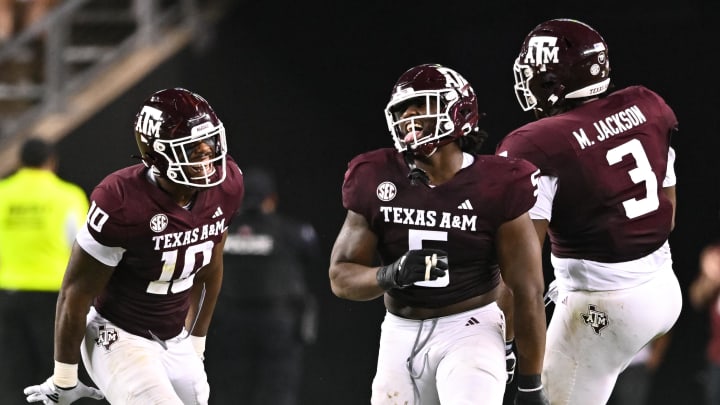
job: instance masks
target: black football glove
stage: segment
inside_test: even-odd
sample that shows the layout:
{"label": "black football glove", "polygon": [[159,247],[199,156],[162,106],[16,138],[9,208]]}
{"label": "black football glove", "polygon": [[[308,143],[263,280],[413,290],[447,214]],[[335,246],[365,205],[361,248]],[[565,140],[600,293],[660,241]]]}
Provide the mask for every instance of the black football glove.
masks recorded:
{"label": "black football glove", "polygon": [[517,375],[518,386],[518,390],[515,397],[514,405],[550,405],[550,403],[543,388],[540,375]]}
{"label": "black football glove", "polygon": [[416,282],[434,280],[445,275],[445,273],[448,268],[446,251],[437,249],[421,249],[417,250],[410,250],[393,263],[385,266],[380,267],[376,275],[377,280],[379,284],[383,289],[388,290],[394,288],[404,288],[411,285]]}

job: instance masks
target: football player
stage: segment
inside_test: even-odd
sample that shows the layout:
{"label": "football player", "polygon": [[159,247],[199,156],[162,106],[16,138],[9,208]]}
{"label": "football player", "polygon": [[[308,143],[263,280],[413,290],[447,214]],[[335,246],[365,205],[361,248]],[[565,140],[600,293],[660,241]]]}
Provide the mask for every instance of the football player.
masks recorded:
{"label": "football player", "polygon": [[551,285],[556,305],[549,324],[542,382],[552,404],[606,404],[617,377],[638,351],[652,340],[670,330],[680,314],[682,303],[681,290],[673,269],[668,237],[674,225],[675,195],[674,151],[671,147],[671,137],[678,125],[675,113],[658,94],[641,85],[611,91],[608,46],[599,33],[585,23],[570,19],[553,19],[537,25],[526,37],[514,65],[516,94],[523,111],[533,111],[538,119],[511,132],[499,144],[496,151],[501,155],[527,159],[541,170],[537,203],[530,211],[541,245],[548,234],[555,280]]}
{"label": "football player", "polygon": [[[222,252],[228,226],[243,197],[243,181],[241,171],[227,153],[224,127],[207,101],[196,94],[180,87],[154,92],[142,105],[134,124],[135,135],[143,163],[124,168],[109,175],[94,189],[85,227],[77,235],[58,299],[55,332],[55,373],[43,383],[25,388],[28,402],[68,404],[81,397],[106,398],[110,403],[137,404],[208,404],[209,389],[203,363],[205,340],[222,279]],[[77,369],[80,357],[99,391],[78,381]]]}
{"label": "football player", "polygon": [[[423,405],[484,403],[502,404],[506,385],[505,316],[496,303],[501,276],[513,293],[515,308],[515,332],[519,355],[517,404],[547,404],[540,381],[546,326],[542,297],[544,289],[540,247],[527,211],[535,202],[537,168],[524,160],[470,154],[484,138],[478,128],[479,115],[475,91],[459,73],[441,65],[425,64],[410,68],[396,81],[385,114],[395,148],[383,148],[358,155],[348,163],[341,195],[347,215],[332,250],[329,272],[332,291],[338,297],[361,302],[383,297],[387,311],[382,325],[376,374],[372,384],[372,404],[410,403]],[[375,263],[376,253],[382,265]]]}

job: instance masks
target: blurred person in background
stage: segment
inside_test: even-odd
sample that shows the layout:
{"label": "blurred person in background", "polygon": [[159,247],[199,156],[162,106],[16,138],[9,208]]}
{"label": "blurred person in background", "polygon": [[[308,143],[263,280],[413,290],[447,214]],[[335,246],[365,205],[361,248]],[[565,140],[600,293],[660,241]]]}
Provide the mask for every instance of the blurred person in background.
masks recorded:
{"label": "blurred person in background", "polygon": [[54,7],[62,1],[60,0],[0,0],[0,44],[4,43],[30,26],[41,19]]}
{"label": "blurred person in background", "polygon": [[[0,46],[9,41],[47,16],[63,0],[0,0]],[[17,53],[13,58],[0,64],[0,81],[6,81],[14,83],[31,82],[38,83],[42,81],[44,74],[44,35],[27,43],[22,52]]]}
{"label": "blurred person in background", "polygon": [[710,323],[710,336],[706,348],[706,357],[707,361],[705,383],[707,405],[720,405],[720,242],[713,242],[705,247],[700,253],[699,260],[700,272],[690,285],[690,299],[692,307],[699,311],[708,310]]}
{"label": "blurred person in background", "polygon": [[51,364],[55,307],[64,272],[77,231],[83,226],[88,209],[88,197],[82,188],[58,177],[55,172],[58,164],[58,157],[53,144],[41,139],[31,138],[24,142],[20,150],[20,168],[14,173],[0,181],[0,355],[3,365],[0,369],[0,396],[10,403],[21,403],[24,399],[21,391],[27,382],[43,378]]}
{"label": "blurred person in background", "polygon": [[303,374],[304,347],[316,339],[317,305],[306,280],[309,273],[325,267],[314,227],[309,223],[290,218],[278,212],[279,197],[275,178],[268,169],[259,167],[244,170],[246,192],[242,210],[229,229],[224,251],[225,268],[223,286],[214,317],[215,326],[211,338],[214,342],[207,350],[206,366],[212,388],[211,404],[284,405],[300,404],[301,379]]}

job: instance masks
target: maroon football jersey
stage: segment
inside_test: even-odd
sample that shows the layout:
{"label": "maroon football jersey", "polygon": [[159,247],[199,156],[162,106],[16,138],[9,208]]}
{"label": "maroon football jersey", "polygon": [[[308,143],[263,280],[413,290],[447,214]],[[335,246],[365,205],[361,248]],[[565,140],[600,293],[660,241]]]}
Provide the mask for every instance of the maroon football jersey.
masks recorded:
{"label": "maroon football jersey", "polygon": [[613,93],[607,96],[564,113],[532,122],[512,132],[500,142],[496,151],[529,160],[540,168],[542,175],[557,176],[557,189],[553,203],[549,234],[553,254],[565,258],[580,258],[604,262],[617,262],[633,260],[653,252],[667,240],[671,229],[672,205],[661,189],[666,173],[671,134],[677,126],[676,116],[660,96],[645,87],[633,86]]}
{"label": "maroon football jersey", "polygon": [[403,289],[394,289],[387,292],[404,305],[433,308],[449,305],[489,291],[499,284],[499,270],[496,256],[495,235],[499,226],[525,213],[536,201],[535,177],[538,169],[522,159],[510,159],[489,155],[476,156],[472,164],[458,172],[450,181],[438,186],[412,185],[407,177],[409,170],[402,156],[394,149],[386,148],[359,155],[349,162],[343,185],[343,203],[345,208],[364,216],[378,239],[378,253],[383,264],[391,264],[410,249],[433,248],[445,250],[448,254],[448,272],[449,284],[443,287],[413,286]]}
{"label": "maroon football jersey", "polygon": [[200,191],[190,210],[179,207],[170,196],[148,180],[146,167],[141,164],[122,169],[109,175],[92,192],[87,227],[91,236],[100,244],[110,247],[122,247],[125,251],[108,284],[93,303],[102,316],[129,332],[150,338],[150,331],[161,339],[174,337],[181,332],[189,306],[189,295],[195,273],[210,261],[213,247],[221,241],[223,233],[239,208],[244,192],[242,174],[234,161],[227,159],[227,178],[220,185]]}

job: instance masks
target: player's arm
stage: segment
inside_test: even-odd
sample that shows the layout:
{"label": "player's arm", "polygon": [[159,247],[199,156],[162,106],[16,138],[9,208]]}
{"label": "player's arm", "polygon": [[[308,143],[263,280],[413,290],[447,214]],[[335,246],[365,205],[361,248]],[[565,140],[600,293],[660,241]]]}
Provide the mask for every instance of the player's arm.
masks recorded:
{"label": "player's arm", "polygon": [[534,228],[539,242],[541,247],[544,245],[548,227],[549,225],[549,221],[542,219],[533,219],[532,222]]}
{"label": "player's arm", "polygon": [[191,290],[190,305],[188,313],[186,317],[186,329],[191,332],[191,337],[197,353],[202,359],[205,346],[205,341],[220,291],[223,277],[223,251],[227,235],[227,229],[224,233],[221,241],[213,247],[212,257],[208,265],[199,270],[195,276]]}
{"label": "player's arm", "polygon": [[673,211],[672,210],[671,230],[673,230],[675,226],[676,208],[676,189],[675,185],[670,187],[663,187],[662,191],[670,201],[671,202]]}
{"label": "player's arm", "polygon": [[690,299],[691,303],[695,309],[699,310],[703,309],[714,300],[715,300],[720,292],[720,245],[713,244],[706,247],[701,251],[699,259],[700,268],[700,272],[697,277],[692,283],[690,287]]}
{"label": "player's arm", "polygon": [[544,285],[540,244],[532,222],[528,214],[524,213],[518,217],[501,225],[497,234],[497,247],[498,259],[504,282],[511,291],[514,311],[513,318],[513,327],[518,356],[517,372],[518,384],[520,387],[527,378],[537,379],[538,384],[542,369],[545,346],[546,323],[545,310],[543,299]]}
{"label": "player's arm", "polygon": [[717,281],[710,278],[705,274],[701,272],[690,286],[690,301],[693,307],[697,310],[701,310],[707,307],[720,293],[720,282]]}
{"label": "player's arm", "polygon": [[68,364],[78,364],[80,360],[80,346],[86,330],[86,317],[93,298],[99,294],[108,282],[115,268],[104,264],[94,258],[76,243],[72,246],[72,251],[59,293],[56,309],[55,332],[54,348],[56,361]]}
{"label": "player's arm", "polygon": [[515,371],[517,360],[513,349],[514,343],[514,316],[513,297],[512,292],[501,278],[499,287],[499,293],[497,301],[498,305],[505,315],[506,329],[505,339],[506,359],[506,369],[507,375],[506,384],[513,382]]}
{"label": "player's arm", "polygon": [[111,277],[113,267],[104,264],[94,258],[75,243],[73,248],[59,293],[56,309],[54,350],[55,365],[53,375],[41,384],[26,387],[23,392],[26,396],[26,401],[31,403],[35,402],[69,404],[83,397],[102,399],[103,395],[97,388],[87,386],[78,380],[78,367],[80,359],[80,346],[86,330],[86,316],[93,298],[100,293]]}
{"label": "player's arm", "polygon": [[375,251],[377,243],[377,237],[371,230],[365,218],[352,210],[348,210],[345,220],[333,246],[330,259],[329,276],[332,290],[335,295],[341,298],[359,301],[371,300],[383,295],[384,291],[379,285],[377,279],[378,266],[372,268],[375,255]]}
{"label": "player's arm", "polygon": [[506,327],[506,341],[510,342],[514,340],[514,330],[513,326],[514,322],[513,299],[513,293],[501,277],[500,284],[498,287],[499,291],[497,302],[498,305],[505,315]]}

